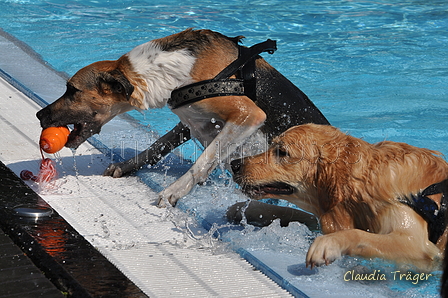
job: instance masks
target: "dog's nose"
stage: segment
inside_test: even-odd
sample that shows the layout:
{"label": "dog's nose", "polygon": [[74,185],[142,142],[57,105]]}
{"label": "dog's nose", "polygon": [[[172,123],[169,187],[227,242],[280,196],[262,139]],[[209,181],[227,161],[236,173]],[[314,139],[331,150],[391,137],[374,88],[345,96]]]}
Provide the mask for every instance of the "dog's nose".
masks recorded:
{"label": "dog's nose", "polygon": [[46,114],[46,109],[44,108],[42,109],[36,113],[36,117],[40,120],[42,120],[44,117],[45,112]]}
{"label": "dog's nose", "polygon": [[52,121],[51,112],[49,108],[47,107],[42,109],[36,113],[36,117],[40,120],[40,125],[41,123],[42,128],[46,128],[46,127],[50,126],[50,125]]}
{"label": "dog's nose", "polygon": [[237,159],[232,161],[231,162],[231,168],[234,174],[236,174],[241,170],[242,164],[243,164],[242,159]]}

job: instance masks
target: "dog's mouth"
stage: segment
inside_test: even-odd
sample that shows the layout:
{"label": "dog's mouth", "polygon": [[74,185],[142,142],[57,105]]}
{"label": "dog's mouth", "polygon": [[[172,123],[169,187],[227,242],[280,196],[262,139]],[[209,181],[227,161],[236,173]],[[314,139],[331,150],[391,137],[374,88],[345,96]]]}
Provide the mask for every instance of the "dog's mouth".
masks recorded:
{"label": "dog's mouth", "polygon": [[91,136],[101,131],[102,125],[106,122],[95,119],[95,115],[84,111],[79,112],[63,109],[59,109],[54,113],[52,106],[56,103],[54,103],[39,111],[36,115],[40,122],[42,129],[50,127],[68,126],[71,130],[66,143],[64,147],[73,148],[77,148]]}
{"label": "dog's mouth", "polygon": [[252,197],[264,197],[270,195],[289,195],[293,194],[294,190],[294,188],[288,184],[281,182],[274,182],[276,183],[261,185],[246,185],[243,187],[243,191]]}
{"label": "dog's mouth", "polygon": [[88,138],[97,133],[99,133],[100,129],[93,124],[85,123],[77,123],[73,124],[73,128],[70,133],[68,139],[67,144],[66,142],[65,147],[72,148],[76,148],[88,139]]}

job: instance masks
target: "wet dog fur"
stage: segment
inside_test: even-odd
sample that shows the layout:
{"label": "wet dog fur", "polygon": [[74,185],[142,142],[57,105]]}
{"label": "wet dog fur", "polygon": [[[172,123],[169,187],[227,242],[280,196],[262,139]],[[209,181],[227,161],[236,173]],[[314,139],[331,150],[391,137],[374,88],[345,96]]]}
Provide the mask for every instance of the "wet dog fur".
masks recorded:
{"label": "wet dog fur", "polygon": [[[268,198],[278,198],[286,200],[319,217],[321,229],[324,235],[316,238],[309,249],[306,259],[306,264],[312,267],[331,263],[342,255],[360,256],[366,258],[383,258],[403,264],[411,264],[420,269],[429,270],[435,266],[445,247],[447,230],[440,238],[436,245],[428,240],[428,223],[410,207],[400,202],[398,198],[403,198],[421,191],[432,184],[445,180],[448,176],[448,165],[438,152],[415,147],[407,144],[388,141],[372,144],[346,134],[331,126],[310,124],[306,124],[291,128],[273,140],[272,144],[267,152],[240,160],[231,161],[235,179],[239,183],[246,194],[255,199]],[[430,197],[440,206],[441,193]]]}
{"label": "wet dog fur", "polygon": [[[173,90],[192,83],[212,79],[238,57],[238,49],[241,36],[230,38],[219,33],[208,30],[195,30],[189,29],[179,33],[151,41],[138,46],[117,60],[96,62],[81,69],[67,82],[67,90],[59,99],[37,113],[42,127],[73,125],[66,147],[76,148],[92,135],[100,132],[102,126],[117,115],[133,109],[159,108],[165,106]],[[230,154],[251,137],[258,134],[261,139],[269,141],[289,127],[308,122],[329,124],[325,118],[303,92],[271,66],[263,58],[259,57],[255,60],[256,102],[245,96],[224,96],[204,99],[172,110],[180,118],[181,122],[144,151],[136,157],[124,162],[112,164],[105,170],[104,175],[118,177],[138,169],[146,164],[154,165],[176,147],[193,137],[199,140],[206,148],[189,171],[160,193],[159,207],[168,204],[175,205],[178,199],[185,195],[197,184],[203,182],[220,161],[229,162]]]}

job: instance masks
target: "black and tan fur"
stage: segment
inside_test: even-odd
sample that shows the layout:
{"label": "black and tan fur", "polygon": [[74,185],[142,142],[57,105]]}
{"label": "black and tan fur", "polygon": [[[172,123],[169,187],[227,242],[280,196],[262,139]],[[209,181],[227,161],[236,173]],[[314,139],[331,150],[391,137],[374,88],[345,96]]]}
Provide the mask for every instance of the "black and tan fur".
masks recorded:
{"label": "black and tan fur", "polygon": [[[74,128],[69,137],[67,147],[76,148],[90,136],[100,132],[102,126],[116,115],[134,109],[142,109],[162,107],[166,104],[173,90],[192,83],[211,79],[238,57],[238,44],[242,37],[231,38],[209,30],[193,30],[189,29],[173,35],[148,42],[137,47],[117,60],[96,62],[78,71],[67,83],[67,91],[61,98],[37,113],[43,128],[73,124]],[[180,197],[184,196],[198,183],[204,181],[220,161],[228,162],[229,154],[257,133],[268,140],[294,125],[310,122],[329,124],[325,118],[304,93],[260,57],[255,64],[256,90],[257,98],[255,102],[245,96],[226,96],[205,99],[173,110],[179,117],[181,122],[136,158],[120,163],[110,165],[104,174],[117,177],[139,168],[145,164],[155,164],[166,154],[192,136],[197,138],[206,148],[190,170],[166,189],[160,193],[160,205],[164,205],[166,201],[174,205]],[[216,119],[213,126],[210,122],[211,118]]]}

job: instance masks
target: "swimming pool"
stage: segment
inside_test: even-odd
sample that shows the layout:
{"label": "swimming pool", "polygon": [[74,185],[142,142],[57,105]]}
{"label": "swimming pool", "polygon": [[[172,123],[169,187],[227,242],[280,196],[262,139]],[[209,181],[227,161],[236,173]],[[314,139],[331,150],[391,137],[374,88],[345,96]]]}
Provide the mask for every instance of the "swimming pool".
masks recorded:
{"label": "swimming pool", "polygon": [[[271,38],[277,40],[279,50],[267,59],[307,94],[333,124],[357,136],[373,142],[387,139],[407,142],[418,146],[430,147],[448,154],[446,130],[439,125],[447,116],[447,71],[448,37],[446,33],[448,4],[442,1],[338,1],[225,1],[225,3],[205,1],[171,1],[160,4],[156,1],[125,1],[103,4],[97,1],[3,1],[0,24],[3,29],[27,43],[55,68],[71,75],[80,68],[97,60],[114,59],[143,42],[174,33],[189,27],[215,29],[229,36],[246,35],[245,44],[249,45]],[[172,123],[156,128],[162,132],[178,120],[170,112],[161,119]],[[146,120],[159,116],[160,111],[147,111]],[[156,127],[160,121],[154,121]]]}
{"label": "swimming pool", "polygon": [[[271,38],[278,41],[278,51],[266,59],[306,93],[333,125],[371,142],[385,140],[401,141],[422,147],[429,147],[447,154],[447,132],[443,125],[448,118],[448,105],[445,100],[447,93],[448,15],[448,4],[443,1],[402,1],[395,3],[379,1],[238,1],[231,0],[224,3],[204,1],[164,1],[162,5],[152,1],[128,1],[105,3],[97,1],[2,1],[0,27],[28,44],[56,69],[71,75],[81,67],[98,60],[115,59],[135,46],[146,41],[174,33],[189,27],[206,28],[219,31],[229,36],[246,35],[244,44],[249,45]],[[177,122],[177,117],[166,109],[129,113],[152,129],[162,134]],[[400,284],[387,295],[403,295],[403,291],[410,295],[436,295],[436,282],[417,287]],[[282,250],[292,250],[295,245],[303,245],[294,240],[294,230],[276,230],[272,234],[284,240],[280,246]],[[202,199],[211,193],[198,190],[194,195]],[[184,203],[192,207],[196,198],[191,198]],[[265,240],[265,249],[269,248],[270,238]],[[323,276],[331,275],[331,268],[327,273],[319,272]],[[239,243],[238,235],[229,235]],[[193,212],[208,212],[192,208]],[[223,188],[217,187],[216,192],[223,192]],[[249,233],[247,237],[260,237]]]}

